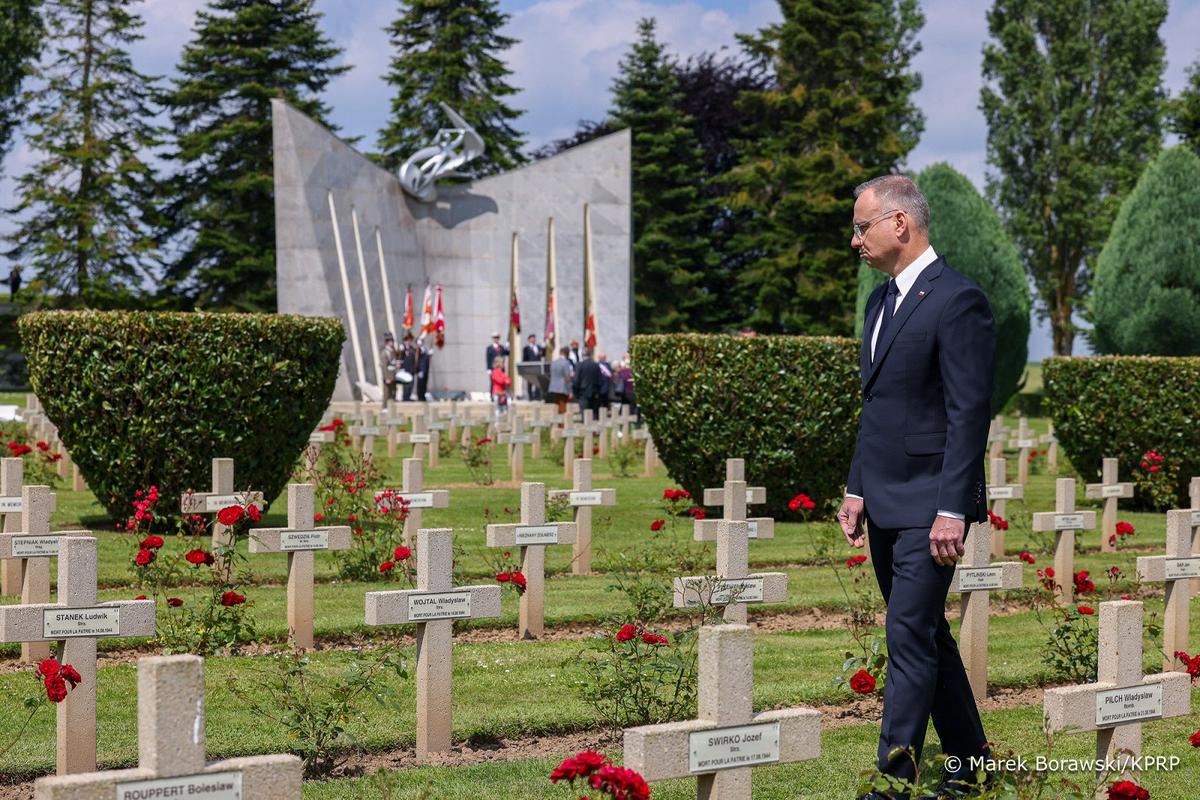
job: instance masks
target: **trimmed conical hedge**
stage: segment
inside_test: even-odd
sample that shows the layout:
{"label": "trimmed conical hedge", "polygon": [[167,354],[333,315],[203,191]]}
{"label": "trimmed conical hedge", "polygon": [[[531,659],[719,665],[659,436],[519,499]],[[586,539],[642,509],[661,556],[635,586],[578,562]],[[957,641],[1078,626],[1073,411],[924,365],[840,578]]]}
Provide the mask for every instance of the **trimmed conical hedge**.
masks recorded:
{"label": "trimmed conical hedge", "polygon": [[1149,164],[1131,193],[1124,200],[1096,266],[1088,316],[1095,327],[1090,336],[1098,354],[1182,356],[1200,355],[1200,157],[1182,144],[1163,152]]}
{"label": "trimmed conical hedge", "polygon": [[19,328],[33,389],[95,495],[116,520],[128,517],[135,490],[154,484],[160,489],[162,513],[178,513],[180,495],[189,488],[204,492],[211,486],[211,458],[227,457],[235,459],[235,490],[261,490],[269,501],[279,494],[332,396],[344,335],[337,319],[257,314],[233,314],[60,311],[28,314],[19,319]]}
{"label": "trimmed conical hedge", "polygon": [[[928,166],[915,179],[930,204],[930,242],[939,255],[944,256],[951,267],[972,280],[985,292],[995,319],[997,342],[993,384],[992,410],[997,413],[1016,391],[1027,361],[1031,302],[1029,287],[1016,248],[1008,237],[997,214],[966,177],[945,163]],[[856,315],[856,333],[861,336],[866,302],[871,291],[886,280],[886,275],[860,263]]]}

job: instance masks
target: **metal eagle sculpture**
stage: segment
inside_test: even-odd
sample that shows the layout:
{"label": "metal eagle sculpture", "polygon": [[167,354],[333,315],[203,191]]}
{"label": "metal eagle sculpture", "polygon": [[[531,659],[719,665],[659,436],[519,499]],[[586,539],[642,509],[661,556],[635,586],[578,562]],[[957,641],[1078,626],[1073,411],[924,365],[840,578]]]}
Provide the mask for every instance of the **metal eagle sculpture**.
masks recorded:
{"label": "metal eagle sculpture", "polygon": [[400,168],[398,175],[401,185],[406,192],[417,200],[428,203],[434,202],[437,197],[436,180],[446,177],[469,177],[458,169],[481,155],[485,150],[484,141],[475,129],[445,103],[438,103],[456,127],[438,129],[433,143],[422,148],[408,158]]}

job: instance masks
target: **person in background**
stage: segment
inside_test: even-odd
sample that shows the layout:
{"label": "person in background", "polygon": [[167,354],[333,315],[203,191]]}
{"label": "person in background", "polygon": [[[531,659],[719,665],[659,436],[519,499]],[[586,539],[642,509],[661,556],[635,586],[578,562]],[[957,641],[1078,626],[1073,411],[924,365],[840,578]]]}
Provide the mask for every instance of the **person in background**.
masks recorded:
{"label": "person in background", "polygon": [[581,361],[579,345],[579,341],[573,338],[570,342],[570,352],[569,357],[575,367],[578,367]]}
{"label": "person in background", "polygon": [[383,376],[382,397],[382,408],[386,412],[390,403],[396,400],[395,392],[396,388],[396,371],[398,367],[398,354],[393,336],[390,332],[385,332],[383,336],[383,345],[379,354],[380,370]]}
{"label": "person in background", "polygon": [[550,365],[550,380],[548,390],[550,400],[554,402],[560,415],[565,413],[571,392],[574,375],[574,367],[569,357],[570,351],[566,345],[559,349],[559,356]]}
{"label": "person in background", "polygon": [[[491,333],[491,341],[486,349],[486,354],[485,367],[489,376],[489,388],[490,386],[490,376],[492,372],[495,359],[499,357],[505,357],[509,355],[509,348],[505,345],[501,343],[499,331]],[[493,401],[496,397],[492,395]]]}
{"label": "person in background", "polygon": [[573,382],[573,392],[578,403],[582,420],[586,422],[589,409],[592,419],[598,419],[599,401],[599,395],[602,377],[599,365],[593,360],[591,349],[584,349],[583,358],[576,369]]}
{"label": "person in background", "polygon": [[402,399],[406,402],[411,401],[419,364],[419,353],[411,332],[405,332],[402,348],[400,355],[400,366],[407,374],[407,380],[402,381]]}
{"label": "person in background", "polygon": [[635,417],[640,417],[634,398],[634,383],[633,372],[629,353],[625,353],[623,359],[618,365],[614,373],[615,389],[618,401],[624,406],[628,406],[628,413]]}
{"label": "person in background", "polygon": [[508,406],[508,390],[511,384],[511,380],[504,369],[504,357],[495,357],[490,374],[491,386],[491,394],[494,399],[497,419],[502,417]]}
{"label": "person in background", "polygon": [[14,264],[10,272],[8,279],[10,290],[10,301],[15,302],[17,295],[20,290],[22,282],[22,277],[20,265]]}
{"label": "person in background", "polygon": [[598,396],[599,406],[609,410],[611,403],[614,396],[614,391],[613,368],[604,352],[600,352],[597,358],[597,362],[601,374],[601,378]]}
{"label": "person in background", "polygon": [[[527,342],[523,349],[522,360],[526,362],[540,362],[544,360],[545,352],[545,348],[537,343],[537,338],[535,334],[530,334],[527,339]],[[542,395],[541,390],[538,384],[534,381],[526,381],[527,389],[527,398],[530,400],[542,400]]]}
{"label": "person in background", "polygon": [[425,338],[416,344],[417,353],[415,378],[417,397],[418,401],[425,402],[433,352],[433,348]]}

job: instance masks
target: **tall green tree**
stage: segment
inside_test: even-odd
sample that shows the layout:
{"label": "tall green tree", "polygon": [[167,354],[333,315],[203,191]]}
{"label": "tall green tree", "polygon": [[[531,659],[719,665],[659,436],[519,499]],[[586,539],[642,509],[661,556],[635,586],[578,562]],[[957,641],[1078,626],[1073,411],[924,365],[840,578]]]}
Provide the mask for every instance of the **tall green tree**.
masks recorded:
{"label": "tall green tree", "polygon": [[[944,162],[925,167],[914,179],[928,200],[930,209],[929,239],[937,253],[946,259],[950,266],[977,283],[987,296],[995,323],[997,346],[994,364],[992,410],[996,414],[1016,391],[1027,363],[1030,328],[1031,296],[1022,263],[996,212],[966,176]],[[886,275],[862,263],[859,268],[856,314],[856,335],[862,335],[866,303],[871,291],[888,279]]]}
{"label": "tall green tree", "polygon": [[989,195],[998,206],[1036,288],[1040,313],[1050,321],[1055,354],[1070,355],[1076,331],[1072,316],[1078,302],[1088,291],[1094,260],[1104,242],[1123,196],[1132,188],[1145,164],[1161,147],[1164,47],[1158,32],[1167,15],[1167,0],[995,0],[987,18],[991,39],[984,47],[982,107],[988,126]]}
{"label": "tall green tree", "polygon": [[46,0],[43,9],[48,48],[32,75],[40,85],[24,94],[29,111],[27,142],[39,159],[17,181],[18,202],[12,212],[20,219],[8,255],[20,262],[31,262],[40,281],[66,305],[109,306],[125,304],[143,289],[155,266],[158,185],[144,155],[158,145],[160,132],[152,123],[152,80],[134,70],[127,49],[141,37],[142,20],[129,11],[126,0]]}
{"label": "tall green tree", "polygon": [[741,109],[756,122],[739,154],[739,164],[730,172],[732,206],[751,213],[735,241],[749,262],[739,275],[741,292],[748,309],[747,323],[762,331],[847,334],[853,330],[857,260],[849,246],[854,186],[866,179],[897,170],[917,142],[924,118],[911,100],[921,80],[909,67],[919,48],[915,38],[924,21],[916,0],[779,0],[783,20],[741,40],[752,55],[771,67],[776,80],[768,90],[744,94]]}
{"label": "tall green tree", "polygon": [[171,232],[177,239],[178,255],[167,268],[165,289],[179,304],[256,311],[274,311],[276,301],[271,99],[278,97],[328,126],[328,108],[318,97],[331,80],[350,67],[334,64],[341,52],[320,30],[320,16],[311,0],[213,0],[197,16],[193,38],[185,47],[172,89],[164,96],[174,134],[174,148],[169,156],[179,167],[172,180]]}
{"label": "tall green tree", "polygon": [[1171,103],[1171,126],[1173,131],[1198,154],[1200,154],[1200,60],[1191,66],[1188,72],[1188,84]]}
{"label": "tall green tree", "polygon": [[464,169],[477,176],[493,174],[527,162],[521,151],[524,141],[513,125],[522,113],[508,105],[508,99],[518,91],[507,82],[511,72],[499,56],[517,41],[498,32],[510,17],[499,10],[498,0],[400,0],[398,19],[387,28],[393,52],[386,80],[394,89],[390,117],[379,135],[380,161],[390,169],[398,169],[409,156],[432,141],[437,129],[451,126],[439,103],[445,102],[477,130],[485,142],[486,152]]}
{"label": "tall green tree", "polygon": [[23,82],[33,68],[41,49],[41,43],[45,32],[40,13],[41,0],[0,0],[0,158],[9,151],[16,128],[20,125],[25,106],[21,90]]}
{"label": "tall green tree", "polygon": [[677,110],[680,95],[677,78],[662,43],[655,38],[655,20],[642,18],[638,26],[638,39],[621,61],[612,91],[611,124],[617,128],[630,127],[632,139],[632,203],[635,313],[637,330],[648,333],[694,329],[716,298],[705,293],[705,275],[715,263],[715,254],[704,235],[709,217],[700,193],[703,180],[701,153],[692,131],[690,118]]}
{"label": "tall green tree", "polygon": [[1181,356],[1200,356],[1200,249],[1195,245],[1200,239],[1200,156],[1183,144],[1160,153],[1143,172],[1133,190],[1126,197],[1097,262],[1093,292],[1089,299],[1089,318],[1095,326],[1089,335],[1097,351],[1106,354]]}

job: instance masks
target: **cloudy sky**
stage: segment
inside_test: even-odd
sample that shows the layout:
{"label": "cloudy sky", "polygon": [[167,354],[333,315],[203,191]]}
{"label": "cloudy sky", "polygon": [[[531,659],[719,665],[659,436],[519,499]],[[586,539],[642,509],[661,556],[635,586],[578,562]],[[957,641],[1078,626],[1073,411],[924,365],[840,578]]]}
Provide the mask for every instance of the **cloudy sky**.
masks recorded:
{"label": "cloudy sky", "polygon": [[[776,0],[501,0],[502,9],[512,16],[504,32],[520,42],[505,55],[513,71],[512,83],[521,90],[513,104],[526,113],[518,124],[533,145],[571,133],[578,119],[600,119],[609,105],[608,89],[620,58],[634,38],[638,18],[652,16],[658,20],[660,38],[681,56],[735,45],[735,33],[753,31],[779,18]],[[925,82],[916,99],[926,116],[926,130],[908,165],[918,169],[935,161],[948,161],[982,187],[986,170],[985,155],[986,127],[978,109],[981,49],[986,36],[986,0],[923,0],[926,22],[920,37],[924,49],[914,64]],[[345,50],[344,61],[354,67],[329,86],[326,99],[342,132],[372,144],[386,117],[390,95],[382,79],[390,53],[384,27],[394,18],[398,4],[392,0],[317,0],[328,34]],[[145,74],[169,76],[190,33],[196,11],[204,0],[146,0],[138,5],[146,22],[145,39],[134,52],[135,63]],[[1200,57],[1200,0],[1171,0],[1169,18],[1161,31],[1167,43],[1166,87],[1173,92],[1184,86],[1186,67]],[[8,207],[13,201],[10,176],[21,172],[33,155],[19,144],[5,162],[5,179],[0,182],[0,200]],[[1046,333],[1037,331],[1031,341],[1031,360],[1050,354]]]}

